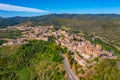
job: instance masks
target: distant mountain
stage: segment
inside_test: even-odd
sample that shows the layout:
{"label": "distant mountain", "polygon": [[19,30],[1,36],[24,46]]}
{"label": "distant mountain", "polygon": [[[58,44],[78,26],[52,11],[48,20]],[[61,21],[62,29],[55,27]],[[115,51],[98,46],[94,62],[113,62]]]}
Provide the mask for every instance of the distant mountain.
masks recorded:
{"label": "distant mountain", "polygon": [[4,27],[16,25],[27,21],[29,19],[26,17],[13,17],[9,18],[0,18],[0,27]]}
{"label": "distant mountain", "polygon": [[30,22],[32,22],[33,25],[48,25],[52,24],[57,26],[57,25],[59,26],[64,24],[68,24],[69,23],[65,23],[64,20],[67,22],[71,22],[74,21],[72,22],[78,21],[76,22],[81,21],[89,21],[90,19],[90,23],[92,21],[108,21],[106,22],[116,20],[120,20],[120,15],[114,14],[48,14],[50,15],[46,15],[34,17],[21,17],[17,16],[17,17],[4,18],[0,17],[0,27],[4,27],[16,25],[23,23]]}

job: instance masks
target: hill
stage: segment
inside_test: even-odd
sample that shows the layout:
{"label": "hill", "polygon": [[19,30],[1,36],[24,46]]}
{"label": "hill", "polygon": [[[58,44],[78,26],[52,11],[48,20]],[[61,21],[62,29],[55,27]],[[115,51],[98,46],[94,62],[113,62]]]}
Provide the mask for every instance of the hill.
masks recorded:
{"label": "hill", "polygon": [[62,63],[62,59],[60,55],[60,53],[64,52],[64,48],[63,50],[60,46],[55,45],[53,41],[52,40],[48,42],[42,41],[33,40],[29,42],[31,43],[20,45],[4,46],[5,47],[0,46],[0,80],[52,80],[50,79],[57,80],[64,80],[66,79],[65,74],[66,74]]}
{"label": "hill", "polygon": [[[89,80],[87,79],[96,80],[108,80],[106,79],[112,80],[116,80],[120,79],[119,62],[119,55],[120,51],[115,48],[114,46],[109,43],[104,41],[101,37],[93,35],[82,35],[86,38],[81,37],[83,36],[78,36],[74,34],[71,34],[66,31],[60,29],[56,30],[53,26],[36,26],[32,27],[20,26],[22,27],[15,26],[17,27],[13,27],[0,30],[6,32],[2,32],[1,44],[5,44],[1,46],[0,47],[0,79],[3,80],[52,80],[50,79],[57,80],[67,80],[67,78],[66,71],[69,76],[69,72],[70,70],[68,68],[69,66],[71,70],[71,73],[75,73],[76,77],[80,78],[80,80]],[[71,32],[72,28],[71,27],[61,26],[61,28],[63,28]],[[11,38],[15,40],[10,40],[9,39],[7,43],[5,43],[6,38]],[[77,34],[80,32],[72,32]],[[61,53],[63,53],[63,57],[62,58]],[[70,64],[66,66],[66,63]],[[18,35],[15,33],[19,32]],[[12,31],[7,31],[7,30],[11,30]],[[64,64],[62,62],[63,60]],[[22,30],[22,35],[21,33]]]}

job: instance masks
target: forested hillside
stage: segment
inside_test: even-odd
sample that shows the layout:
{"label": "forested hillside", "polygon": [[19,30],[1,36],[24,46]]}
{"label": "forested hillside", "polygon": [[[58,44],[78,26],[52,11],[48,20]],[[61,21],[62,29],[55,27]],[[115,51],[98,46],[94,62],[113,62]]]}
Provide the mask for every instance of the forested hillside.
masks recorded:
{"label": "forested hillside", "polygon": [[[4,18],[0,17],[0,25],[1,27],[7,27],[7,26],[17,25],[18,24],[29,22],[29,21],[32,22],[33,25],[50,25],[50,24],[53,24],[57,26],[60,26],[65,24],[69,24],[70,26],[73,26],[72,24],[74,23],[74,24],[76,24],[76,23],[74,23],[74,22],[82,22],[85,21],[84,23],[82,23],[81,25],[92,26],[92,25],[98,25],[101,26],[99,25],[101,23],[107,24],[108,22],[116,23],[117,26],[117,22],[119,24],[119,21],[120,21],[120,15],[117,15],[117,14],[50,14],[50,15],[36,16],[36,17],[18,17],[18,16],[17,17]],[[98,22],[99,24],[95,24],[95,22]],[[85,22],[88,23],[87,25],[86,24],[84,24]],[[74,26],[80,26],[80,25],[74,25]],[[72,22],[72,23],[69,23],[69,22]],[[87,22],[88,20],[89,22]],[[71,21],[74,21],[74,22]],[[65,22],[66,21],[66,22]],[[70,25],[71,24],[71,25]]]}
{"label": "forested hillside", "polygon": [[65,52],[65,49],[62,49],[59,45],[55,45],[54,43],[55,42],[51,40],[47,42],[43,41],[31,40],[28,44],[20,45],[14,45],[10,46],[0,47],[0,80],[52,80],[50,79],[57,80],[64,80],[66,79],[65,74],[66,74],[63,66],[62,59],[60,55],[60,54]]}

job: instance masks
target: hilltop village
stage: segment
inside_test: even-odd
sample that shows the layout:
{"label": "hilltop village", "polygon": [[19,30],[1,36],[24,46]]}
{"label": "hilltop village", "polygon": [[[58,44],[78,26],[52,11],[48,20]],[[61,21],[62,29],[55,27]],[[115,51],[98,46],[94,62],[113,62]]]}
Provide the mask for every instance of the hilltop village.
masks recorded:
{"label": "hilltop village", "polygon": [[91,44],[91,42],[82,37],[78,36],[74,34],[71,34],[65,31],[60,29],[56,30],[55,31],[54,26],[38,26],[30,27],[32,26],[27,27],[23,26],[11,26],[13,27],[9,27],[5,29],[17,30],[15,29],[23,31],[22,32],[22,37],[14,40],[12,39],[5,39],[9,41],[8,42],[3,44],[3,46],[17,44],[22,44],[27,43],[27,40],[35,39],[40,40],[48,41],[48,37],[51,36],[53,36],[55,40],[56,45],[57,44],[59,44],[63,47],[67,47],[66,48],[73,53],[72,56],[77,63],[81,65],[84,70],[88,68],[87,67],[92,65],[96,63],[97,62],[93,62],[89,63],[88,60],[91,61],[95,59],[93,58],[99,58],[101,60],[107,58],[112,59],[117,57],[112,55],[114,54],[112,52],[103,50],[101,45],[98,44],[96,45]]}

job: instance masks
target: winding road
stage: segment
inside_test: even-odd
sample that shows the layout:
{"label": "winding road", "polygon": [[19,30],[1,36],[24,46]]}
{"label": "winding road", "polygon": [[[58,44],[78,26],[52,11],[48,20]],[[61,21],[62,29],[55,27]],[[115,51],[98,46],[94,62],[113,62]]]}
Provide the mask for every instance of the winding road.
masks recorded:
{"label": "winding road", "polygon": [[69,80],[78,80],[76,76],[74,74],[70,68],[70,66],[66,57],[64,56],[66,55],[62,55],[64,66],[66,71],[68,75]]}

